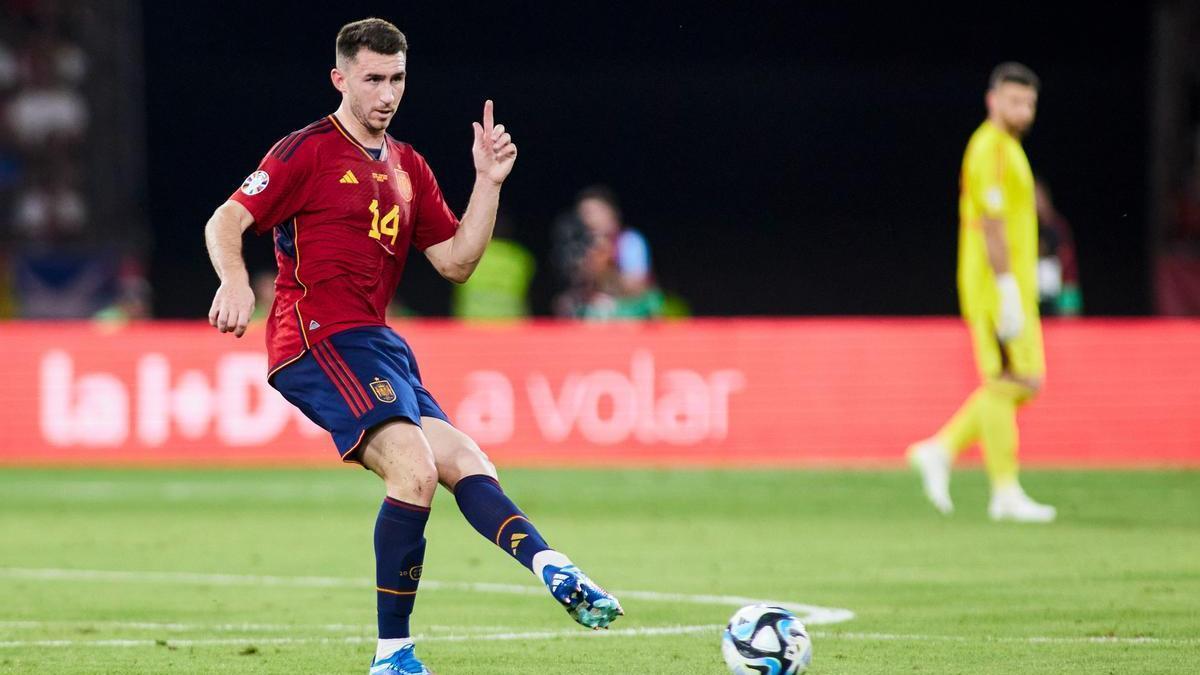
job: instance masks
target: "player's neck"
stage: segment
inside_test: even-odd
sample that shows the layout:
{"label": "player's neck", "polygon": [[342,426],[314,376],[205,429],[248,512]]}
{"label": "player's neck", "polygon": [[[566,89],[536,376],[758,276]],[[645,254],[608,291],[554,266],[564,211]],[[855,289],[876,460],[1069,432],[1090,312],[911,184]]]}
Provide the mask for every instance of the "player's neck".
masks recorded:
{"label": "player's neck", "polygon": [[990,116],[986,119],[992,126],[1007,135],[1019,141],[1021,140],[1020,135],[1016,133],[1006,125],[1003,121],[996,117]]}
{"label": "player's neck", "polygon": [[385,144],[386,130],[376,132],[360,123],[356,117],[345,109],[344,103],[333,113],[340,124],[361,144],[365,147],[373,149],[380,149]]}

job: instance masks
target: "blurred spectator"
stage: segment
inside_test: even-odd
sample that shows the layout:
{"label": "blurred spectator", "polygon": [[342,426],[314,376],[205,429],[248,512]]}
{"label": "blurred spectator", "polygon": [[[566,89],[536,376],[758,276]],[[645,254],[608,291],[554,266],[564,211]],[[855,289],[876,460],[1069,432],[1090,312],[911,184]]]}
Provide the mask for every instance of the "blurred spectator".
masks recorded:
{"label": "blurred spectator", "polygon": [[616,264],[617,279],[622,295],[635,295],[645,292],[652,284],[651,266],[649,248],[643,235],[633,228],[625,227],[615,194],[606,186],[592,186],[582,191],[577,198],[576,209],[580,219],[592,235],[593,243],[611,247],[611,254]]}
{"label": "blurred spectator", "polygon": [[78,140],[86,127],[88,119],[86,104],[81,93],[64,85],[48,82],[40,69],[35,67],[28,86],[15,96],[8,109],[9,124],[19,142],[26,146],[41,146],[58,143],[72,143]]}
{"label": "blurred spectator", "polygon": [[[1163,314],[1177,316],[1200,316],[1200,163],[1195,161],[1176,191],[1172,201],[1171,221],[1167,233],[1166,249],[1159,254],[1156,263],[1156,302],[1158,311]],[[1196,136],[1200,140],[1200,129]]]}
{"label": "blurred spectator", "polygon": [[81,194],[62,181],[30,185],[18,196],[14,209],[14,225],[17,233],[32,241],[50,241],[68,238],[82,233],[87,217],[87,209]]}
{"label": "blurred spectator", "polygon": [[0,320],[6,319],[15,318],[17,314],[17,310],[15,302],[12,275],[9,262],[6,256],[0,251]]}
{"label": "blurred spectator", "polygon": [[17,315],[33,318],[140,318],[149,314],[149,289],[139,261],[109,247],[98,247],[85,183],[86,136],[91,121],[86,88],[90,60],[81,40],[88,3],[38,2],[7,2],[0,4],[0,243],[9,255]]}
{"label": "blurred spectator", "polygon": [[642,233],[624,225],[618,202],[614,193],[605,186],[590,186],[578,194],[574,215],[560,218],[556,226],[556,247],[566,247],[555,256],[568,278],[568,287],[555,302],[558,315],[600,320],[615,319],[639,319],[659,317],[663,312],[663,295],[654,282],[649,247]]}
{"label": "blurred spectator", "polygon": [[28,250],[12,261],[15,273],[15,285],[19,317],[33,319],[58,319],[91,317],[109,304],[117,294],[117,266],[113,258],[101,254],[73,252],[48,248],[40,251]]}
{"label": "blurred spectator", "polygon": [[115,296],[110,304],[93,315],[96,320],[116,323],[146,319],[150,317],[151,295],[151,288],[141,265],[135,258],[127,257],[121,263],[117,278]]}
{"label": "blurred spectator", "polygon": [[1039,232],[1039,250],[1038,279],[1040,311],[1042,315],[1078,316],[1082,311],[1082,297],[1079,282],[1079,274],[1071,225],[1055,207],[1049,187],[1040,178],[1035,181],[1035,195]]}
{"label": "blurred spectator", "polygon": [[514,228],[506,213],[498,214],[492,239],[481,261],[468,281],[453,288],[452,307],[453,315],[461,319],[484,320],[523,318],[529,316],[528,290],[536,268],[535,258],[525,247],[512,238]]}
{"label": "blurred spectator", "polygon": [[573,210],[559,214],[551,229],[552,244],[551,255],[553,267],[560,277],[564,290],[554,298],[554,314],[561,317],[576,317],[581,315],[581,308],[590,293],[590,279],[582,263],[591,248],[591,235]]}

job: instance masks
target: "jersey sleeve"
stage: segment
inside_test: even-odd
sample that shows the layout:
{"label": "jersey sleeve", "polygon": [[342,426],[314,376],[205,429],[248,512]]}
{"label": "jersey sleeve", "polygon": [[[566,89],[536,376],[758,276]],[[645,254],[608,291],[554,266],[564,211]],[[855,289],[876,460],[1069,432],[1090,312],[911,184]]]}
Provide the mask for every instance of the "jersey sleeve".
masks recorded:
{"label": "jersey sleeve", "polygon": [[989,218],[1003,218],[1007,202],[1004,188],[1005,184],[1006,160],[1004,146],[998,142],[991,142],[972,149],[972,154],[968,161],[967,181],[968,195],[978,208],[978,212]]}
{"label": "jersey sleeve", "polygon": [[246,178],[241,187],[234,191],[230,198],[246,207],[254,219],[253,230],[259,234],[265,233],[294,216],[301,208],[307,192],[304,188],[314,162],[310,143],[289,153],[289,136],[278,142],[262,159],[257,169]]}
{"label": "jersey sleeve", "polygon": [[413,238],[413,245],[422,252],[429,247],[447,240],[453,237],[460,222],[445,202],[443,195],[432,171],[423,157],[414,151],[416,160],[415,191],[415,213],[416,217]]}

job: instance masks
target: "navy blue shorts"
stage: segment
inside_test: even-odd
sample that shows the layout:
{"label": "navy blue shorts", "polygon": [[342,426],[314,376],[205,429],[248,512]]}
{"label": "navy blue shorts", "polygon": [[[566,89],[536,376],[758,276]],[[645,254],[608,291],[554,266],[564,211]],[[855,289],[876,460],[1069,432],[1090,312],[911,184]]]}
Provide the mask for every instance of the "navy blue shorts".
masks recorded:
{"label": "navy blue shorts", "polygon": [[388,327],[364,327],[342,331],[315,345],[299,359],[276,372],[271,379],[272,386],[316,424],[330,432],[343,461],[357,461],[357,451],[367,431],[390,419],[401,418],[419,426],[422,416],[449,421],[445,413],[422,383],[415,356],[406,341]]}

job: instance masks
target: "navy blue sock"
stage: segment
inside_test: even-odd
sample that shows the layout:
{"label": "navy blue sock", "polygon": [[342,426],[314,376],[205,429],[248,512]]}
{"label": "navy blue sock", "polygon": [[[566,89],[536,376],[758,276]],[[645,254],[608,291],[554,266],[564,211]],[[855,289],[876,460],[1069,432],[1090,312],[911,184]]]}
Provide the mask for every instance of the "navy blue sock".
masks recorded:
{"label": "navy blue sock", "polygon": [[460,510],[471,525],[482,535],[494,543],[532,571],[532,558],[538,553],[550,548],[526,516],[504,493],[497,480],[487,475],[478,474],[463,478],[456,484],[454,492]]}
{"label": "navy blue sock", "polygon": [[409,623],[421,574],[426,543],[423,534],[430,512],[429,508],[408,503],[386,496],[377,518],[374,536],[377,576],[377,607],[379,639],[410,637]]}

